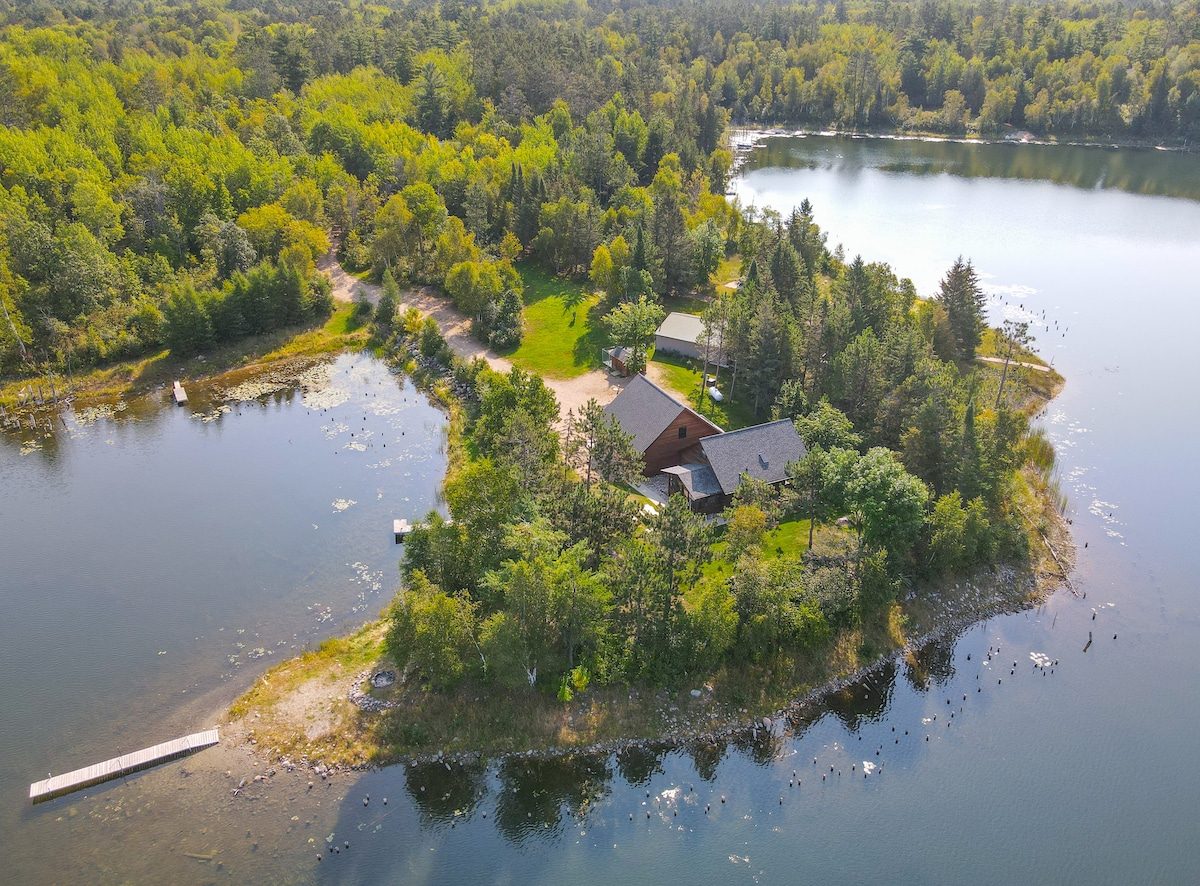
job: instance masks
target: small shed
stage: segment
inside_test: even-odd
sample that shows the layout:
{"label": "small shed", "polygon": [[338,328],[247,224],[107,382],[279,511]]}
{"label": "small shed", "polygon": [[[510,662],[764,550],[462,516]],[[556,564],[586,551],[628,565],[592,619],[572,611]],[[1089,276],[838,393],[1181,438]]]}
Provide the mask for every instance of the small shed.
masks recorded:
{"label": "small shed", "polygon": [[627,367],[627,362],[632,353],[632,349],[626,345],[603,349],[603,365],[611,371],[619,374],[623,377],[627,377],[633,374]]}

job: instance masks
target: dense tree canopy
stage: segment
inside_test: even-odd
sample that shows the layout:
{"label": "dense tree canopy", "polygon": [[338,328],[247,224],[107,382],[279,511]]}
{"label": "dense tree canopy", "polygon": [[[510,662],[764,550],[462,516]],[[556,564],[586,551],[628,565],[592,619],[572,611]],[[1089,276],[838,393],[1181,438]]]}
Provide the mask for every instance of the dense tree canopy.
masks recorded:
{"label": "dense tree canopy", "polygon": [[[204,346],[204,323],[167,306],[189,284],[217,342],[323,311],[321,288],[308,275],[330,232],[345,262],[404,280],[441,283],[454,265],[532,254],[556,272],[591,272],[606,291],[625,299],[704,282],[736,232],[737,217],[722,198],[732,159],[721,140],[728,121],[898,128],[988,135],[1015,128],[1050,135],[1182,141],[1200,136],[1200,19],[1194,2],[1136,4],[858,0],[834,3],[623,3],[613,7],[380,3],[97,3],[92,0],[3,1],[0,7],[0,364],[9,370],[27,360],[86,363],[127,356],[196,334],[189,348]],[[815,243],[796,225],[760,259],[781,300],[793,304],[810,298]],[[512,298],[502,289],[481,304],[480,330],[500,347],[520,338]],[[855,337],[887,306],[869,297],[874,283],[856,270],[846,285],[868,297],[852,303],[848,332]],[[869,408],[872,392],[855,386],[854,373],[876,359],[865,338],[844,373],[853,409]],[[763,395],[771,388],[779,342],[762,341],[767,366],[748,382]],[[267,279],[282,264],[303,277],[300,295]],[[241,273],[254,284],[250,308],[243,291],[225,307]],[[964,331],[950,316],[959,346]]]}
{"label": "dense tree canopy", "polygon": [[[968,260],[954,264],[936,300],[924,301],[886,265],[830,251],[808,201],[787,216],[741,210],[724,197],[733,160],[723,138],[730,121],[993,134],[1010,127],[1057,135],[1182,141],[1200,135],[1200,22],[1194,1],[1143,4],[856,0],[832,3],[632,1],[606,5],[317,2],[0,0],[0,371],[104,362],[167,347],[181,356],[327,314],[330,286],[314,264],[330,248],[353,270],[375,275],[387,289],[378,318],[430,365],[452,363],[435,321],[393,316],[400,285],[439,285],[496,349],[515,347],[522,338],[520,258],[595,284],[616,337],[643,352],[668,294],[699,292],[723,259],[740,255],[742,286],[706,300],[707,365],[753,417],[792,419],[811,450],[784,497],[748,492],[732,511],[723,540],[677,496],[650,516],[624,486],[638,471],[627,436],[592,403],[568,418],[561,446],[558,403],[540,378],[517,369],[503,376],[477,364],[453,367],[468,410],[467,461],[445,484],[450,521],[433,514],[405,545],[404,589],[391,610],[390,651],[438,689],[472,678],[570,693],[590,680],[663,680],[738,656],[752,661],[850,629],[892,599],[899,584],[1020,552],[1025,533],[1015,498],[1026,428],[1011,388],[988,389],[971,361],[981,343],[981,293]],[[857,542],[853,555],[765,562],[759,546],[785,508],[821,524],[844,516]]]}

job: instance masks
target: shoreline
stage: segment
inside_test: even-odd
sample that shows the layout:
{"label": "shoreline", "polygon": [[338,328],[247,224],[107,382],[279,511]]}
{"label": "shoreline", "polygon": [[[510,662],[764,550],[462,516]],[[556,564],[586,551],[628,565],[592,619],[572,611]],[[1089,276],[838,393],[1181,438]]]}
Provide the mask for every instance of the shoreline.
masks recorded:
{"label": "shoreline", "polygon": [[[349,760],[319,754],[282,752],[277,743],[278,731],[256,732],[271,714],[251,700],[257,686],[298,660],[285,662],[265,674],[222,715],[221,724],[237,748],[257,759],[262,766],[291,771],[300,767],[320,775],[440,761],[498,761],[620,752],[623,748],[651,746],[676,748],[699,742],[713,743],[759,727],[795,733],[799,722],[820,711],[830,697],[892,664],[907,659],[926,645],[957,635],[988,619],[1037,607],[1062,588],[1070,588],[1069,573],[1075,566],[1075,548],[1066,518],[1058,514],[1048,496],[1041,490],[1036,494],[1055,553],[1040,547],[1025,568],[1003,563],[954,582],[910,592],[904,603],[926,603],[930,608],[924,619],[912,611],[917,633],[873,660],[839,674],[835,669],[815,685],[793,687],[785,704],[736,703],[713,692],[710,683],[699,680],[701,697],[692,696],[682,684],[673,693],[647,686],[615,687],[602,692],[581,694],[575,703],[559,709],[560,721],[569,725],[585,716],[589,705],[618,703],[600,696],[611,694],[628,695],[630,709],[647,709],[660,715],[670,727],[648,733],[587,740],[551,742],[526,748],[449,748]],[[330,707],[365,722],[394,706],[362,691],[371,673],[390,664],[377,658],[350,674],[340,667],[326,697]],[[285,705],[304,693],[301,687],[334,677],[327,669],[283,693]],[[357,629],[354,634],[383,631],[381,618]],[[490,703],[505,706],[516,699],[500,692]],[[314,707],[292,711],[313,718]],[[385,745],[376,743],[371,750],[381,752]]]}
{"label": "shoreline", "polygon": [[[323,323],[286,328],[255,337],[231,342],[207,354],[184,358],[172,358],[166,350],[142,357],[93,368],[69,381],[57,372],[37,376],[0,378],[0,404],[6,407],[11,415],[34,413],[43,418],[66,407],[85,407],[170,392],[173,379],[186,385],[206,383],[233,372],[259,372],[291,360],[316,358],[334,355],[350,349],[363,349],[369,345],[369,327],[365,324],[353,325],[353,306],[339,305]],[[40,404],[35,397],[39,383],[46,397]],[[50,398],[50,382],[56,381],[57,400]],[[23,401],[18,395],[27,388],[31,395]]]}
{"label": "shoreline", "polygon": [[744,152],[769,138],[778,137],[800,138],[815,137],[958,143],[959,144],[1060,146],[1067,147],[1091,147],[1109,149],[1152,150],[1184,154],[1200,153],[1200,148],[1183,145],[1169,145],[1133,140],[1124,140],[1098,136],[1091,139],[1061,139],[1054,137],[1037,137],[1023,130],[1014,130],[1030,137],[993,137],[962,135],[947,135],[929,132],[909,132],[893,129],[856,129],[852,130],[781,126],[765,128],[731,126],[726,129],[725,139],[734,149]]}
{"label": "shoreline", "polygon": [[777,127],[768,128],[736,127],[731,125],[724,134],[724,143],[733,154],[733,161],[729,170],[726,197],[737,196],[733,184],[756,149],[768,140],[775,138],[803,139],[812,137],[854,140],[937,142],[971,145],[997,145],[1093,148],[1107,150],[1133,150],[1156,151],[1185,155],[1200,154],[1199,146],[1175,145],[1169,146],[1136,141],[1106,139],[1084,140],[1061,140],[1054,138],[1037,138],[1028,133],[1029,138],[952,136],[932,133],[912,133],[893,130],[840,130],[836,129]]}

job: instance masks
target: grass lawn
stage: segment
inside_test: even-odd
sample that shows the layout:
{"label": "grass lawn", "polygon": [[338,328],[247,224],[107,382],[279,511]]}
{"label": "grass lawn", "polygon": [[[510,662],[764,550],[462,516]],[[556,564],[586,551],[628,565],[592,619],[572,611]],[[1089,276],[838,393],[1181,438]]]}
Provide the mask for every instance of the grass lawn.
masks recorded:
{"label": "grass lawn", "polygon": [[690,295],[667,295],[662,302],[664,313],[678,312],[687,314],[702,315],[711,302],[706,299]]}
{"label": "grass lawn", "polygon": [[807,549],[809,520],[793,517],[783,522],[777,527],[767,533],[763,543],[763,560],[770,560],[785,557],[796,559]]}
{"label": "grass lawn", "polygon": [[552,277],[532,265],[523,263],[517,266],[525,285],[524,302],[525,334],[520,347],[504,355],[522,368],[552,378],[569,378],[581,375],[600,365],[600,350],[607,345],[607,333],[601,322],[600,295],[589,293],[582,284]]}
{"label": "grass lawn", "polygon": [[[998,329],[994,328],[989,328],[984,331],[979,347],[975,350],[978,356],[985,356],[1003,358],[1008,350],[1007,342]],[[1034,350],[1019,348],[1014,351],[1012,359],[1017,361],[1033,363],[1040,365],[1048,365],[1044,359]]]}
{"label": "grass lawn", "polygon": [[[800,559],[808,549],[809,519],[793,514],[782,521],[779,526],[767,532],[762,542],[759,560],[766,562],[784,558],[794,560]],[[854,542],[853,532],[831,523],[819,523],[815,532],[814,547],[816,553],[822,555],[845,555],[851,548]],[[702,574],[708,578],[729,579],[732,575],[733,564],[724,559],[726,545],[722,529],[717,542],[712,545],[713,559],[702,568]]]}
{"label": "grass lawn", "polygon": [[731,281],[740,280],[742,255],[736,254],[723,258],[712,278],[713,288],[718,288]]}
{"label": "grass lawn", "polygon": [[[652,355],[651,362],[661,371],[665,386],[673,391],[699,413],[727,431],[750,426],[770,420],[769,409],[764,409],[763,414],[756,417],[749,405],[738,399],[727,399],[720,403],[714,403],[705,392],[702,397],[701,372],[694,361],[672,354]],[[725,388],[729,379],[728,370],[722,370],[718,387]]]}

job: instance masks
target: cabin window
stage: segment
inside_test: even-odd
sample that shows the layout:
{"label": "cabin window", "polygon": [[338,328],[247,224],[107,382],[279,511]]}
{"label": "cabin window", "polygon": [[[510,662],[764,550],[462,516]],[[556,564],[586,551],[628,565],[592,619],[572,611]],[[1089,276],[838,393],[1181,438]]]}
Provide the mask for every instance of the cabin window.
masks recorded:
{"label": "cabin window", "polygon": [[679,439],[686,438],[687,434],[687,426],[683,426],[678,429],[678,435]]}

